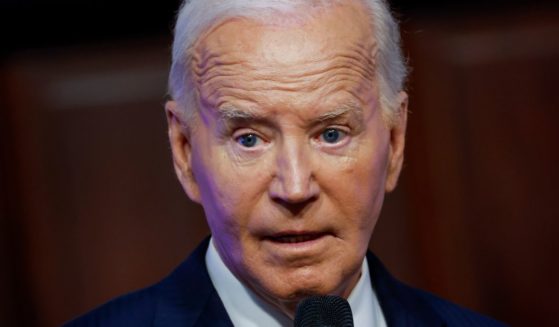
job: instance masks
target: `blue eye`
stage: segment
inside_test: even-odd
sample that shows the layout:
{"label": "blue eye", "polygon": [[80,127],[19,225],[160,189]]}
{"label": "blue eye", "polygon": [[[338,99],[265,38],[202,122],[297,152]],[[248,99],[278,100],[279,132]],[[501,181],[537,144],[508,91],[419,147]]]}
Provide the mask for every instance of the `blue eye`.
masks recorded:
{"label": "blue eye", "polygon": [[344,132],[334,128],[329,128],[322,132],[321,137],[321,139],[327,143],[331,143],[331,144],[339,142],[340,140],[345,134]]}
{"label": "blue eye", "polygon": [[245,134],[240,136],[236,138],[236,141],[243,146],[248,148],[253,147],[258,143],[259,139],[260,138],[256,135],[251,133],[247,134]]}

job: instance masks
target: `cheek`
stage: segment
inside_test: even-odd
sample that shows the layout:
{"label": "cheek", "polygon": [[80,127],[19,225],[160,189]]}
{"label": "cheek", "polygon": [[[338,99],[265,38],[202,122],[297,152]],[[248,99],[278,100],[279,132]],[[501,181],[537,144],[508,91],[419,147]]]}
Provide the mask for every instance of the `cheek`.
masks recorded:
{"label": "cheek", "polygon": [[193,152],[192,167],[195,179],[201,194],[201,203],[205,212],[212,233],[216,232],[215,228],[219,225],[215,223],[220,220],[222,225],[228,221],[229,212],[234,199],[230,197],[231,193],[226,191],[230,188],[227,181],[227,173],[218,161],[214,160],[215,156],[206,148]]}
{"label": "cheek", "polygon": [[377,153],[366,167],[363,167],[364,175],[355,182],[360,182],[359,186],[358,195],[361,197],[362,201],[369,204],[366,208],[370,216],[373,216],[373,224],[375,224],[381,209],[383,203],[385,191],[385,185],[387,166],[387,159],[386,152],[382,151],[381,153]]}
{"label": "cheek", "polygon": [[202,197],[202,202],[210,228],[214,233],[218,230],[231,234],[239,234],[250,221],[252,213],[260,198],[266,194],[265,170],[263,165],[258,169],[240,165],[230,158],[217,146],[215,152],[200,154],[193,162],[193,166]]}
{"label": "cheek", "polygon": [[[361,148],[367,150],[357,152],[355,157],[343,161],[336,164],[331,164],[328,183],[329,187],[324,189],[331,193],[335,201],[335,203],[342,212],[344,217],[351,221],[346,225],[355,227],[351,232],[372,232],[381,208],[384,197],[384,182],[386,177],[387,159],[385,146],[382,150],[378,150],[379,144],[366,144]],[[331,177],[336,175],[336,179]]]}

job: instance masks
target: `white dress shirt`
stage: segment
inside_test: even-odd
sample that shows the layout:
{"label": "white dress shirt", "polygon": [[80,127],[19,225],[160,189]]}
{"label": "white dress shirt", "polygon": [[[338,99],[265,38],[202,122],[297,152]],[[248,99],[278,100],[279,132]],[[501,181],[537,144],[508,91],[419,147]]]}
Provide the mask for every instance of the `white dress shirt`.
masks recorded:
{"label": "white dress shirt", "polygon": [[[240,282],[225,265],[211,240],[206,255],[205,260],[210,278],[234,326],[239,327],[289,327],[294,325],[290,318],[268,303],[262,300],[251,290]],[[358,282],[347,299],[352,310],[355,327],[386,327],[386,322],[375,293],[372,287],[367,261],[365,257],[362,267],[362,273]]]}

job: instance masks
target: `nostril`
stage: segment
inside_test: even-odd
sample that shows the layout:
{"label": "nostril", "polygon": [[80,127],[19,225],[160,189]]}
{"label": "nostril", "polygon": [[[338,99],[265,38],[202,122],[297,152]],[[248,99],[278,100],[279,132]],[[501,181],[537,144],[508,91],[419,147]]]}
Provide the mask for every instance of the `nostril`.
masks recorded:
{"label": "nostril", "polygon": [[280,198],[273,198],[274,202],[281,206],[284,209],[288,211],[293,216],[298,216],[303,214],[305,210],[307,210],[313,202],[315,202],[317,198],[316,196],[313,196],[297,202],[287,200]]}

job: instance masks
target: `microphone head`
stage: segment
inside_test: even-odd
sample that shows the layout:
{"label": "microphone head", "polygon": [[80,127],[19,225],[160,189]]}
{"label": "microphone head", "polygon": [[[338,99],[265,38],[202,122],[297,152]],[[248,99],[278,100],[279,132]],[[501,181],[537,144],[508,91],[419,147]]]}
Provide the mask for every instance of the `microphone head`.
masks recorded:
{"label": "microphone head", "polygon": [[313,296],[305,299],[300,302],[297,307],[295,316],[294,325],[296,327],[354,327],[352,312],[348,302],[340,296],[326,295],[328,296]]}

